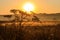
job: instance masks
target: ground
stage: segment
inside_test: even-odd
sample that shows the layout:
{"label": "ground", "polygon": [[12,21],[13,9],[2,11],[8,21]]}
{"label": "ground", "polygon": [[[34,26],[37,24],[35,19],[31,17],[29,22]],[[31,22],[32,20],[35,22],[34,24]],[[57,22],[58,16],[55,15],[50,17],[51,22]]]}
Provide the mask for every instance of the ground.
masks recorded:
{"label": "ground", "polygon": [[42,26],[24,26],[18,25],[20,26],[13,25],[1,26],[0,24],[0,40],[60,40],[60,24],[56,24],[58,25],[53,25],[49,26],[51,25],[45,26],[46,25]]}

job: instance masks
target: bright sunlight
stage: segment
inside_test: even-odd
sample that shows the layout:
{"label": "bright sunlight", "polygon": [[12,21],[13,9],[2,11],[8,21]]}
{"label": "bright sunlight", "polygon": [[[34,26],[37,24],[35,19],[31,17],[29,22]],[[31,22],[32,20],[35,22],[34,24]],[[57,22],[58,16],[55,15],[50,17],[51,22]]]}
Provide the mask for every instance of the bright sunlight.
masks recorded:
{"label": "bright sunlight", "polygon": [[29,12],[34,10],[34,5],[31,3],[26,3],[25,5],[24,3],[23,9],[27,12]]}

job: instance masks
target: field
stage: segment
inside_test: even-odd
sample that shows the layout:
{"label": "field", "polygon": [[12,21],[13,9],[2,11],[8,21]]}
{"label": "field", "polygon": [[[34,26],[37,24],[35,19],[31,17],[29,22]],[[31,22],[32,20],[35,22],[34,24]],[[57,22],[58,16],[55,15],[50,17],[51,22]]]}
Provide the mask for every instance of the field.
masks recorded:
{"label": "field", "polygon": [[21,22],[12,22],[14,23],[10,22],[6,22],[2,23],[0,21],[0,40],[60,40],[60,22],[25,22],[19,23]]}

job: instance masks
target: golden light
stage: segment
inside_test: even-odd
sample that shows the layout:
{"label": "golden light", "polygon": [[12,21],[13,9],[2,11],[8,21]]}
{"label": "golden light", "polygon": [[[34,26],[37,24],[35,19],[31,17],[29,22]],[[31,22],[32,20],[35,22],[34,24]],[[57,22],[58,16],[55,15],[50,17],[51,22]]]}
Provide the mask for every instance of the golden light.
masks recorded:
{"label": "golden light", "polygon": [[27,12],[33,11],[34,9],[34,5],[31,3],[26,3],[23,7],[23,9]]}

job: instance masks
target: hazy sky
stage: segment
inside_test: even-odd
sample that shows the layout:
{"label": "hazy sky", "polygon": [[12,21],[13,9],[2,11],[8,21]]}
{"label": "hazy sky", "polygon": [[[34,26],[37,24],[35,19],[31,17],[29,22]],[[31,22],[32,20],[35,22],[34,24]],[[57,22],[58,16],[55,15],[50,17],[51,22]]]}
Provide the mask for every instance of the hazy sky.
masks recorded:
{"label": "hazy sky", "polygon": [[22,5],[26,3],[27,2],[32,2],[35,6],[35,12],[40,13],[55,13],[60,12],[60,0],[0,0],[0,14],[5,14],[9,13],[9,10],[12,9],[20,9],[21,10],[22,9]]}

